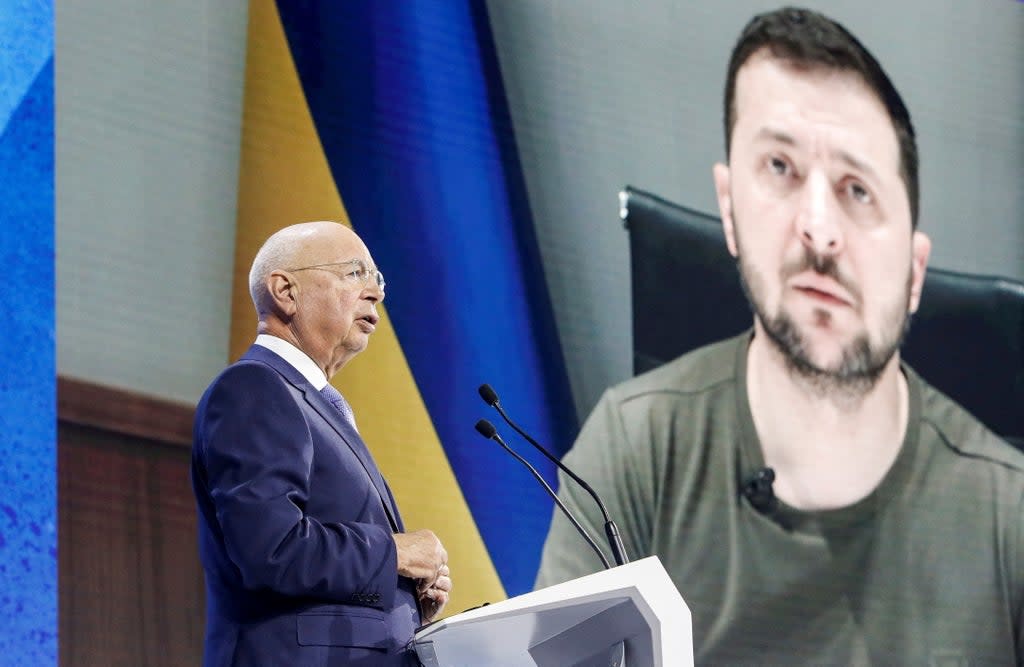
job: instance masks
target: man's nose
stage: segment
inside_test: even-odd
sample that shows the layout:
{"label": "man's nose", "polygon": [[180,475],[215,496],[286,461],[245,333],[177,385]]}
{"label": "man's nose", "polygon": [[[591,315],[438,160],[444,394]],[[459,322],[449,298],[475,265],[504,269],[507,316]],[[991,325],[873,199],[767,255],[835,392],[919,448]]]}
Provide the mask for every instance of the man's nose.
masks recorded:
{"label": "man's nose", "polygon": [[835,255],[842,251],[844,244],[841,225],[841,212],[835,194],[827,176],[819,172],[811,172],[805,181],[796,222],[796,230],[803,244],[820,256]]}
{"label": "man's nose", "polygon": [[375,303],[384,301],[385,296],[384,288],[379,285],[376,281],[370,280],[366,285],[362,293],[363,298],[365,298]]}

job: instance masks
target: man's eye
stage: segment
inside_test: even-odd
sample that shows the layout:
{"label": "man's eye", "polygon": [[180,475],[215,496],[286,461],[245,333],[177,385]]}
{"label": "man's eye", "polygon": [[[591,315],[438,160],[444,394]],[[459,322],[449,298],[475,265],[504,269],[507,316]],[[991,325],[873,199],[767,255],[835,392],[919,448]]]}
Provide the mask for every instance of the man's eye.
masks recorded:
{"label": "man's eye", "polygon": [[778,175],[785,175],[788,171],[788,163],[784,160],[778,157],[771,157],[768,162],[769,168],[772,172]]}
{"label": "man's eye", "polygon": [[366,266],[361,262],[354,262],[349,264],[352,268],[344,274],[346,278],[353,280],[365,280],[368,270]]}
{"label": "man's eye", "polygon": [[859,203],[868,204],[872,203],[873,199],[867,189],[860,184],[852,181],[848,187],[848,192],[853,199]]}

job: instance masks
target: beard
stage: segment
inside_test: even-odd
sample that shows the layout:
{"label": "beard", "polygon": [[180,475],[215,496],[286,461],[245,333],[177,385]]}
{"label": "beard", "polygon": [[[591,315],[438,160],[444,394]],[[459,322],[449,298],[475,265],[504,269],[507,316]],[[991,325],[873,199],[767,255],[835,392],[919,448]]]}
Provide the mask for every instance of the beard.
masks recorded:
{"label": "beard", "polygon": [[[873,388],[904,340],[910,325],[909,309],[912,273],[908,268],[908,277],[903,286],[903,291],[883,313],[881,329],[873,341],[868,331],[862,331],[841,348],[838,362],[830,365],[822,365],[815,361],[808,340],[781,301],[775,313],[769,313],[766,305],[764,276],[747,262],[737,232],[736,237],[738,252],[737,263],[742,286],[752,310],[772,344],[781,354],[791,375],[804,381],[816,392],[833,398],[854,399],[865,395]],[[783,265],[779,279],[783,285],[789,277],[810,270],[832,279],[854,296],[858,305],[863,303],[857,285],[841,272],[833,257],[818,254],[804,245],[802,256]],[[826,321],[833,316],[825,309],[815,309],[815,318]]]}

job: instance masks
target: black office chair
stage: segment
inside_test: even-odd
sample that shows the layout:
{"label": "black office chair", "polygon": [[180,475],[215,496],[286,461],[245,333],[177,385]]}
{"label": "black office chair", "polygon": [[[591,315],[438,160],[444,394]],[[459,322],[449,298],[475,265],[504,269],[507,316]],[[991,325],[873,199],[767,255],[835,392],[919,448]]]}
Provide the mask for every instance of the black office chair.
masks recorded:
{"label": "black office chair", "polygon": [[[728,252],[719,218],[677,205],[652,194],[628,186],[620,195],[620,215],[629,233],[632,270],[634,372],[641,373],[707,343],[735,335],[751,326],[752,316],[738,279],[735,262]],[[1024,284],[1004,278],[979,276],[928,268],[921,303],[901,352],[905,360],[926,380],[961,404],[994,431],[1024,450]]]}

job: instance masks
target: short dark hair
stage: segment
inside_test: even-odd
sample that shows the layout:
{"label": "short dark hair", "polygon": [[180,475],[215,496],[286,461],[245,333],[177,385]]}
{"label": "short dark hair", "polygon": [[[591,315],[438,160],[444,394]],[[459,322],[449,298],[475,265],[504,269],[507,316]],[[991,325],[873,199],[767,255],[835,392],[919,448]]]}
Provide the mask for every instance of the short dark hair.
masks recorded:
{"label": "short dark hair", "polygon": [[805,67],[816,67],[853,72],[859,75],[885,106],[896,133],[900,152],[900,174],[904,182],[910,205],[912,225],[916,230],[919,208],[918,155],[915,133],[909,113],[900,95],[877,60],[845,27],[820,13],[800,8],[787,7],[755,16],[743,30],[732,52],[729,64],[724,99],[724,122],[726,155],[730,152],[732,131],[736,121],[735,98],[736,77],[740,68],[754,54],[765,49],[774,57]]}

